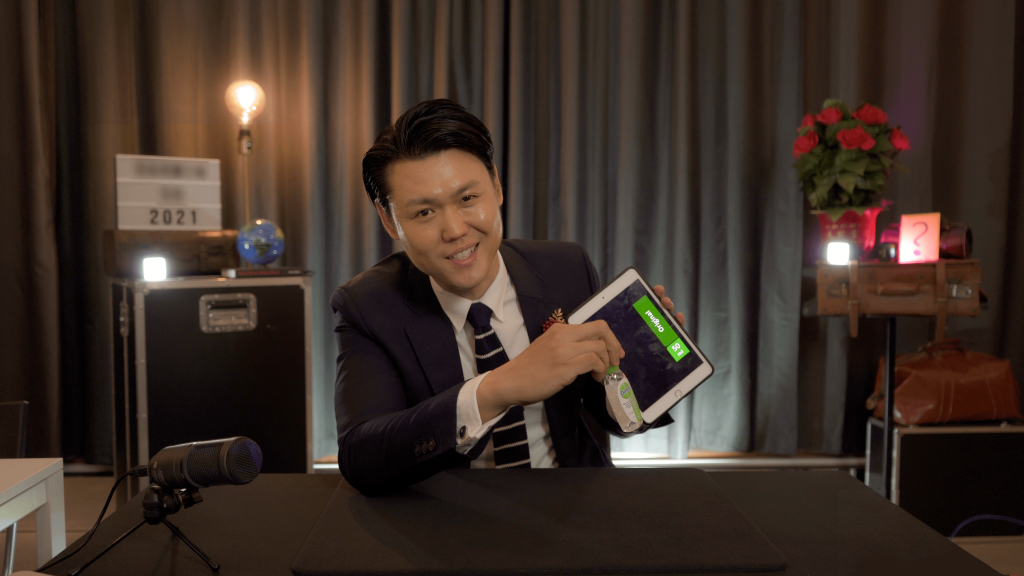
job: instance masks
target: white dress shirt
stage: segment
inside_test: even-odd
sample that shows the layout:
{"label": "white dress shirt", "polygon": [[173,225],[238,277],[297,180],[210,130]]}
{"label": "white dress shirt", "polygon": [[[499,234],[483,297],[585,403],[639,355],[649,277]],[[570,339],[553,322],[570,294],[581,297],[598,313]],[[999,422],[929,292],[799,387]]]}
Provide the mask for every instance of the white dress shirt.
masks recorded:
{"label": "white dress shirt", "polygon": [[[444,290],[430,277],[430,283],[445,313],[450,319],[456,336],[465,384],[460,391],[457,401],[456,450],[462,454],[468,453],[487,432],[506,414],[507,410],[487,422],[482,422],[476,396],[477,389],[488,373],[478,374],[475,357],[475,341],[473,328],[467,321],[468,310],[473,302],[481,302],[492,310],[491,325],[511,361],[529,346],[530,342],[514,286],[499,252],[499,270],[492,284],[479,300],[472,301]],[[558,467],[543,402],[523,407],[532,468],[545,468]],[[471,463],[471,468],[494,468],[493,442],[488,438],[488,444],[480,456]]]}

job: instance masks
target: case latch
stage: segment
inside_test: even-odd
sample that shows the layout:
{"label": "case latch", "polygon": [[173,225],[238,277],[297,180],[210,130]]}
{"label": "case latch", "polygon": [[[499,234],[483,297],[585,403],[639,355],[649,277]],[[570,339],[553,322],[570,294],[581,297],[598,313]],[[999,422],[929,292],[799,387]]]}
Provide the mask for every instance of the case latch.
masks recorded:
{"label": "case latch", "polygon": [[128,337],[129,333],[129,325],[130,313],[129,307],[126,301],[121,301],[119,304],[119,332],[122,338]]}
{"label": "case latch", "polygon": [[974,294],[973,288],[968,285],[963,285],[956,283],[948,283],[948,293],[950,298],[957,299],[970,299]]}

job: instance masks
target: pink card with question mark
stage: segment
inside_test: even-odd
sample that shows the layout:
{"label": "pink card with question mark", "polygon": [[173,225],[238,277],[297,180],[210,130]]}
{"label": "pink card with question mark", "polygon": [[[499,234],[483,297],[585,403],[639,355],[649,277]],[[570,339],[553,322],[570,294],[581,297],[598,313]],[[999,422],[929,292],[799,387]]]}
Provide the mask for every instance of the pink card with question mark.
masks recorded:
{"label": "pink card with question mark", "polygon": [[901,215],[899,246],[899,264],[909,263],[932,262],[939,259],[939,244],[941,213],[930,213]]}

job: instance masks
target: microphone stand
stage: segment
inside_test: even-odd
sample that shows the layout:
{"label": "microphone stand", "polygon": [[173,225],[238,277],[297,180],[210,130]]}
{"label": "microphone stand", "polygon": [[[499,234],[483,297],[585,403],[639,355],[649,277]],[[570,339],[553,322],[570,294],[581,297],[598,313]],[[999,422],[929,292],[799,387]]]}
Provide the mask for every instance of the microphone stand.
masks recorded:
{"label": "microphone stand", "polygon": [[219,571],[220,565],[214,561],[181,532],[179,528],[167,520],[167,515],[176,513],[183,508],[188,508],[203,501],[202,497],[197,489],[191,489],[173,490],[164,488],[156,484],[151,484],[142,497],[143,515],[143,520],[122,535],[82,566],[68,574],[71,576],[76,576],[146,523],[151,525],[164,524],[173,534],[181,540],[194,552],[214,571]]}

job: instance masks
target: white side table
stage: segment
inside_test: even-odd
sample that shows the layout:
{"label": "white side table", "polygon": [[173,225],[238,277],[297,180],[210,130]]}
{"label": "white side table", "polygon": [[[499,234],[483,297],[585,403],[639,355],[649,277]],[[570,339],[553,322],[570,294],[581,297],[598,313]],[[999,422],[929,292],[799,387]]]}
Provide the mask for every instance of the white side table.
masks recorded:
{"label": "white side table", "polygon": [[59,458],[38,458],[34,459],[0,459],[0,532],[35,510],[37,533],[37,564],[41,565],[66,548],[63,473],[63,460]]}

